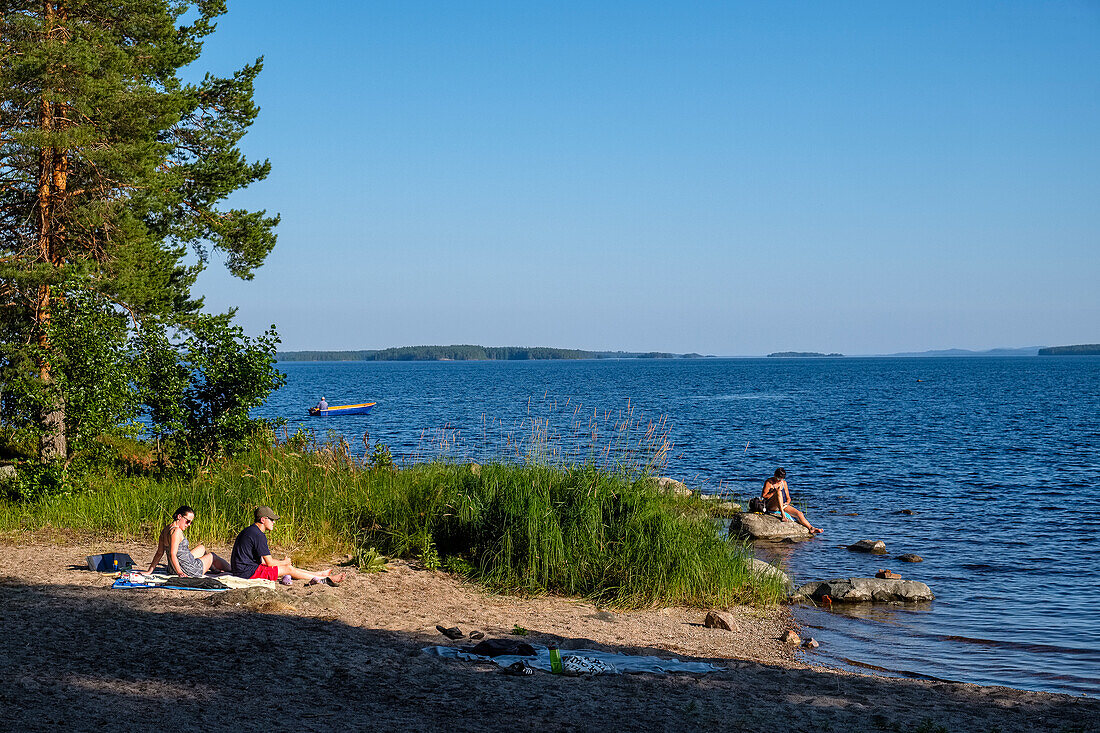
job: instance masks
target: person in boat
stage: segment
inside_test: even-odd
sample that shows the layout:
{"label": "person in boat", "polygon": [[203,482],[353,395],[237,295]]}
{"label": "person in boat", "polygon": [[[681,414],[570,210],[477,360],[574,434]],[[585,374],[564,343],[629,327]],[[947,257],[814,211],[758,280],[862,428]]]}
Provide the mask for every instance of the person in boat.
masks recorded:
{"label": "person in boat", "polygon": [[166,554],[169,569],[177,575],[184,577],[201,577],[212,569],[224,572],[230,572],[230,562],[209,551],[201,544],[193,548],[189,547],[186,532],[194,520],[195,512],[190,506],[184,505],[175,510],[172,521],[160,532],[156,552],[146,572],[151,574],[162,556]]}
{"label": "person in boat", "polygon": [[266,533],[272,530],[280,517],[268,506],[258,506],[254,511],[254,522],[239,533],[234,543],[231,559],[232,573],[239,577],[249,579],[264,579],[277,581],[286,574],[295,579],[336,586],[346,578],[346,572],[333,577],[331,568],[317,573],[294,567],[290,557],[276,561],[270,553]]}
{"label": "person in boat", "polygon": [[823,530],[810,524],[801,511],[791,505],[789,488],[785,479],[786,473],[783,468],[777,468],[773,476],[766,480],[762,492],[762,497],[768,511],[778,516],[782,522],[793,520],[805,527],[813,534],[823,533]]}
{"label": "person in boat", "polygon": [[315,407],[314,410],[318,412],[323,411],[328,409],[328,404],[325,397],[322,396],[319,402]]}

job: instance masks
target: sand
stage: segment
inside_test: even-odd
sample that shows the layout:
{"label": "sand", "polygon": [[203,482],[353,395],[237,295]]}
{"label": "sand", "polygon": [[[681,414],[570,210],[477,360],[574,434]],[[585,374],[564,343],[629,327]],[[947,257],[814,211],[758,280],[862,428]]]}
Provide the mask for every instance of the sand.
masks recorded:
{"label": "sand", "polygon": [[[740,628],[735,632],[703,628],[703,610],[678,608],[615,613],[584,602],[558,598],[522,599],[492,595],[450,576],[397,561],[384,573],[361,574],[353,570],[341,588],[296,585],[265,593],[234,591],[219,594],[163,590],[112,591],[109,577],[87,571],[84,556],[105,551],[127,551],[139,564],[151,558],[151,546],[9,535],[0,546],[0,730],[146,730],[158,725],[170,730],[298,731],[409,730],[616,730],[909,731],[1085,731],[1100,730],[1100,701],[1090,698],[964,684],[883,678],[824,669],[778,639],[793,623],[786,609],[732,608]],[[706,675],[632,675],[572,679],[540,672],[526,678],[502,674],[495,665],[442,659],[423,654],[423,646],[451,643],[436,630],[436,624],[507,638],[515,625],[528,629],[530,641],[711,662],[722,670]]]}

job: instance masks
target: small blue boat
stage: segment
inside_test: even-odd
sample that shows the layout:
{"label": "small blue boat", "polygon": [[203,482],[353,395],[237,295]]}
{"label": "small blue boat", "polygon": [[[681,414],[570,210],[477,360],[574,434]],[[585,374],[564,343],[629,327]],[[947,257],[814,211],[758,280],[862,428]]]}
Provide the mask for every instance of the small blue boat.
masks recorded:
{"label": "small blue boat", "polygon": [[326,410],[321,410],[315,407],[309,409],[309,416],[332,416],[355,415],[368,415],[376,403],[373,402],[350,405],[338,406],[329,406]]}

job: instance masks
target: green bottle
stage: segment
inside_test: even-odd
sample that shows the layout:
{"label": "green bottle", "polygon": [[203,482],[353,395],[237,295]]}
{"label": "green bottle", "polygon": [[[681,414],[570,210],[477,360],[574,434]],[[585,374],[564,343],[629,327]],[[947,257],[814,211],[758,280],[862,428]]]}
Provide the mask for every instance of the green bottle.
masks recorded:
{"label": "green bottle", "polygon": [[549,645],[548,649],[550,660],[551,672],[555,674],[562,674],[563,670],[562,660],[560,652],[556,645]]}

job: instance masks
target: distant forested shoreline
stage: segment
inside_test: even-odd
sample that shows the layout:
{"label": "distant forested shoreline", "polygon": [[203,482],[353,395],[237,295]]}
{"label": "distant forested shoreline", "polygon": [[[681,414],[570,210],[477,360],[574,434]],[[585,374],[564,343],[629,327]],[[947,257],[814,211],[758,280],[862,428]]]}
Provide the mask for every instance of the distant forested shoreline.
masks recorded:
{"label": "distant forested shoreline", "polygon": [[404,361],[539,360],[631,358],[647,359],[705,358],[698,353],[678,354],[658,352],[592,351],[546,347],[488,347],[476,345],[422,346],[397,347],[378,350],[332,351],[295,351],[277,352],[276,357],[278,361]]}
{"label": "distant forested shoreline", "polygon": [[767,355],[768,358],[795,358],[818,357],[842,357],[844,354],[839,353],[803,352],[789,352],[775,352]]}
{"label": "distant forested shoreline", "polygon": [[1038,356],[1065,355],[1100,355],[1100,344],[1083,344],[1077,345],[1064,346],[1041,348],[1038,352]]}

